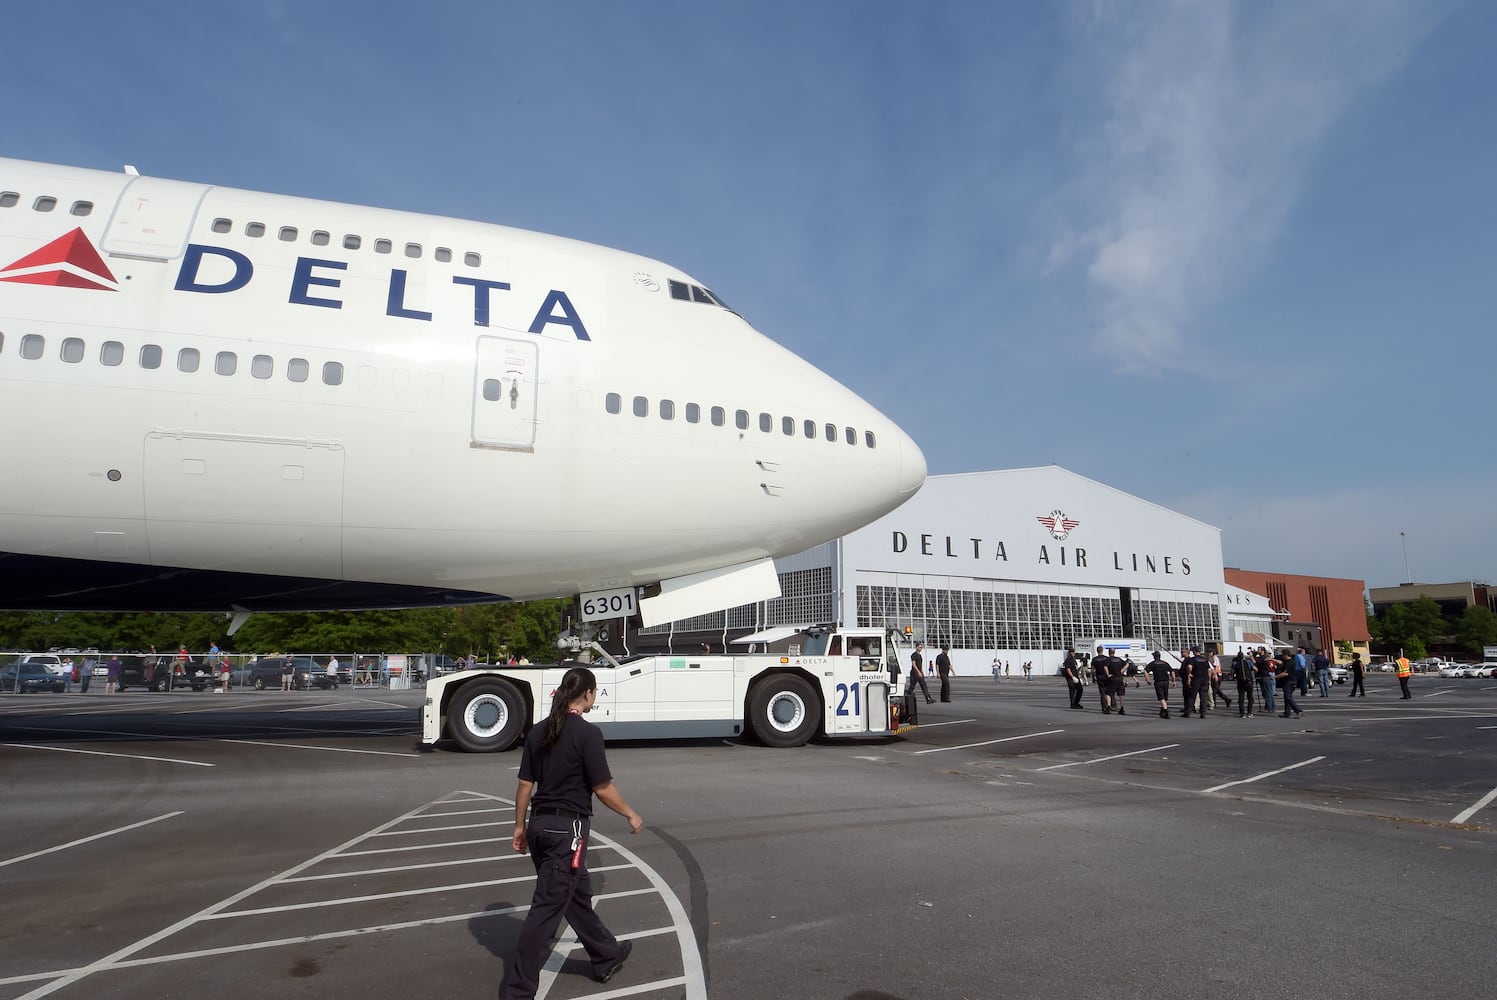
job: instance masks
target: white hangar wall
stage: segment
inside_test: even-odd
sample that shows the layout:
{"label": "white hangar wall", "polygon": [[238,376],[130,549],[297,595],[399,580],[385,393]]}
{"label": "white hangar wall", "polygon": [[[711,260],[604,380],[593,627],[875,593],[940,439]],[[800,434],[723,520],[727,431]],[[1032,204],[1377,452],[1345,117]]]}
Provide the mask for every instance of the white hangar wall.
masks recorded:
{"label": "white hangar wall", "polygon": [[993,657],[1010,662],[1015,672],[1028,659],[1044,674],[1057,671],[1067,645],[1087,638],[1141,637],[1151,645],[1169,649],[1221,639],[1221,598],[1224,576],[1219,529],[1053,465],[1049,467],[930,477],[912,501],[837,543],[834,604],[842,608],[845,620],[863,625],[912,628],[926,643],[951,643],[959,673],[988,672]]}

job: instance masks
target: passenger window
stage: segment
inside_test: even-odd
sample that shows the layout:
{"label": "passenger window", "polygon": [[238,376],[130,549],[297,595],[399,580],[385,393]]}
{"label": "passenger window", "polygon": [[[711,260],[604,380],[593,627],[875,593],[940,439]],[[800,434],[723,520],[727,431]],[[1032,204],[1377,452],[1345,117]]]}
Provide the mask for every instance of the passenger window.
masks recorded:
{"label": "passenger window", "polygon": [[374,247],[375,252],[381,254],[391,254],[393,247],[392,240],[382,238],[376,240]]}
{"label": "passenger window", "polygon": [[439,247],[435,249],[435,259],[439,262],[447,263],[451,261],[452,257],[452,252],[449,248]]}
{"label": "passenger window", "polygon": [[605,398],[605,408],[607,413],[615,415],[621,413],[621,397],[619,393],[615,392],[609,392]]}
{"label": "passenger window", "polygon": [[19,201],[19,193],[11,191],[0,192],[0,207],[7,208],[14,207]]}
{"label": "passenger window", "polygon": [[644,417],[648,416],[649,408],[647,397],[637,396],[633,398],[633,414],[637,417]]}
{"label": "passenger window", "polygon": [[323,364],[322,376],[322,380],[324,384],[331,386],[341,385],[343,378],[343,365],[338,362],[327,362]]}
{"label": "passenger window", "polygon": [[815,439],[817,435],[817,427],[814,420],[806,419],[803,426],[804,436],[808,439]]}
{"label": "passenger window", "polygon": [[498,379],[485,379],[482,386],[482,395],[484,399],[491,402],[495,402],[500,400],[502,395],[502,384]]}
{"label": "passenger window", "polygon": [[845,440],[848,445],[856,445],[856,431],[850,427],[845,427]]}
{"label": "passenger window", "polygon": [[177,365],[179,371],[187,373],[197,372],[200,362],[200,352],[196,349],[184,348],[179,351]]}
{"label": "passenger window", "polygon": [[837,428],[835,424],[831,423],[827,423],[824,429],[826,441],[834,443],[837,439]]}
{"label": "passenger window", "polygon": [[272,377],[274,369],[273,358],[267,355],[255,355],[252,359],[250,373],[255,379],[268,379]]}
{"label": "passenger window", "polygon": [[481,264],[481,256],[475,252],[466,252],[464,256],[464,264],[469,267],[479,267]]}
{"label": "passenger window", "polygon": [[84,217],[91,215],[94,207],[93,203],[86,201],[78,201],[72,204],[70,211],[73,216]]}
{"label": "passenger window", "polygon": [[693,402],[685,405],[685,418],[688,423],[696,424],[700,422],[700,406]]}
{"label": "passenger window", "polygon": [[795,433],[795,418],[788,416],[782,417],[782,433],[786,436],[793,436]]}
{"label": "passenger window", "polygon": [[421,245],[414,243],[407,243],[404,250],[405,256],[409,258],[420,258],[422,254],[422,249]]}
{"label": "passenger window", "polygon": [[723,407],[717,406],[711,407],[711,422],[713,426],[722,427],[725,423],[725,411]]}
{"label": "passenger window", "polygon": [[279,240],[283,242],[295,242],[298,236],[298,231],[296,227],[284,226],[279,229],[278,236]]}
{"label": "passenger window", "polygon": [[360,236],[355,234],[346,234],[343,239],[343,248],[349,250],[359,250],[362,241]]}
{"label": "passenger window", "polygon": [[735,412],[735,423],[737,428],[741,430],[746,430],[749,426],[749,413],[745,410],[740,409]]}
{"label": "passenger window", "polygon": [[29,334],[22,337],[20,351],[21,357],[28,360],[40,359],[43,355],[45,348],[45,339],[41,335]]}
{"label": "passenger window", "polygon": [[673,401],[668,399],[660,400],[659,407],[659,413],[661,418],[665,420],[673,420],[675,415],[675,405]]}
{"label": "passenger window", "polygon": [[865,444],[868,449],[876,449],[876,437],[873,431],[865,431]]}
{"label": "passenger window", "polygon": [[155,370],[161,367],[163,351],[159,345],[147,344],[141,347],[139,354],[139,364],[142,369]]}
{"label": "passenger window", "polygon": [[255,222],[251,222],[246,225],[245,230],[245,235],[254,238],[260,238],[264,236],[266,229],[265,223]]}
{"label": "passenger window", "polygon": [[773,421],[772,416],[766,412],[759,413],[759,428],[761,432],[768,433],[772,431]]}
{"label": "passenger window", "polygon": [[65,363],[78,363],[83,360],[85,348],[84,342],[81,338],[69,337],[62,340],[60,356]]}
{"label": "passenger window", "polygon": [[41,196],[34,201],[33,209],[38,212],[48,213],[54,210],[57,204],[57,199],[52,196]]}
{"label": "passenger window", "polygon": [[0,332],[0,352],[3,352],[4,338],[4,334]]}
{"label": "passenger window", "polygon": [[330,234],[325,231],[314,231],[311,236],[310,242],[314,245],[321,246],[327,246],[330,242]]}
{"label": "passenger window", "polygon": [[215,359],[215,373],[224,376],[233,376],[237,370],[237,354],[233,352],[219,352]]}
{"label": "passenger window", "polygon": [[307,360],[302,358],[291,358],[287,366],[287,377],[289,381],[301,383],[306,382],[309,376],[309,364]]}
{"label": "passenger window", "polygon": [[232,227],[232,221],[226,218],[215,218],[210,227],[212,232],[221,234],[230,232]]}

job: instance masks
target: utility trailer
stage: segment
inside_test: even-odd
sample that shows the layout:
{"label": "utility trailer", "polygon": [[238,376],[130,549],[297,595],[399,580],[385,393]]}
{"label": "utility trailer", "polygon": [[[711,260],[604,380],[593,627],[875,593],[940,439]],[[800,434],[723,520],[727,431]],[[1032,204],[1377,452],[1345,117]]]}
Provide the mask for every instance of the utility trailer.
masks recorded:
{"label": "utility trailer", "polygon": [[682,654],[652,655],[616,660],[594,644],[585,644],[602,658],[547,665],[485,666],[428,679],[421,719],[421,743],[431,747],[446,736],[465,751],[500,752],[516,745],[530,726],[542,722],[550,712],[552,694],[569,667],[582,665],[596,673],[599,694],[588,718],[610,739],[683,739],[748,735],[774,748],[800,746],[819,734],[830,738],[885,736],[911,731],[915,726],[905,719],[896,635],[875,629],[810,628],[800,648],[783,654],[714,655]]}

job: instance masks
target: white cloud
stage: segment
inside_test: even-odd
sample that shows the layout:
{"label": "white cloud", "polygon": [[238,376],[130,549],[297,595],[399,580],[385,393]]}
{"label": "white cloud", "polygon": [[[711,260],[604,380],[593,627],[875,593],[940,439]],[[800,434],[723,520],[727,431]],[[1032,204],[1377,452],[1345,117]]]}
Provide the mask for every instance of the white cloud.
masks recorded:
{"label": "white cloud", "polygon": [[1083,52],[1096,121],[1076,150],[1083,164],[1072,188],[1071,227],[1054,237],[1050,268],[1078,259],[1084,264],[1094,300],[1092,321],[1099,347],[1131,369],[1189,368],[1191,323],[1224,292],[1243,278],[1279,236],[1315,147],[1338,116],[1374,84],[1393,73],[1442,15],[1433,5],[1414,0],[1271,4],[1180,2],[1095,6],[1085,22]]}

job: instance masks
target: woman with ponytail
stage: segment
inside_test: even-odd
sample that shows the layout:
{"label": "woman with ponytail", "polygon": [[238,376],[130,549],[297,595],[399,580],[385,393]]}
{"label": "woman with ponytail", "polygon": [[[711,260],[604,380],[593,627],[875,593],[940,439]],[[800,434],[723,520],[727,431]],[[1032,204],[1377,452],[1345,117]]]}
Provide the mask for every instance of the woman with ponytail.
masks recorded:
{"label": "woman with ponytail", "polygon": [[547,720],[528,734],[521,756],[512,847],[518,852],[529,851],[536,870],[536,885],[532,902],[520,933],[517,954],[506,973],[500,991],[501,1000],[530,1000],[537,992],[541,968],[563,915],[577,935],[591,961],[594,978],[607,983],[623,966],[632,948],[632,942],[619,942],[593,911],[590,881],[585,861],[594,797],[627,820],[632,833],[638,833],[644,824],[615,787],[607,764],[602,733],[583,718],[597,700],[596,676],[585,667],[572,667],[557,686]]}

